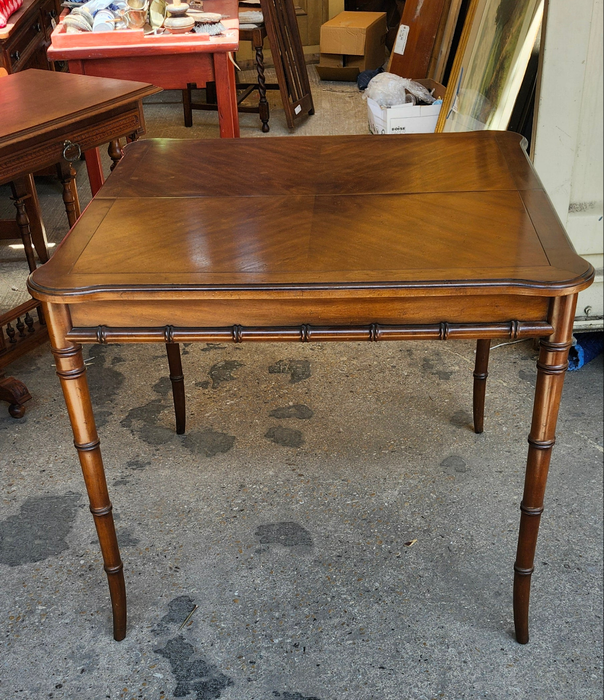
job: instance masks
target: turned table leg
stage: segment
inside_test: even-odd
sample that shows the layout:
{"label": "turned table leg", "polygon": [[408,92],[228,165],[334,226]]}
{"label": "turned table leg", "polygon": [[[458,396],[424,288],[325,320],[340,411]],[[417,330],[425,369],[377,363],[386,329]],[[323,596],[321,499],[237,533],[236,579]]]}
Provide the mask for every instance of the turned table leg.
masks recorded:
{"label": "turned table leg", "polygon": [[577,295],[552,299],[550,310],[550,322],[555,329],[552,335],[542,341],[537,366],[538,371],[531,429],[528,440],[529,447],[523,497],[521,505],[521,517],[514,580],[514,618],[517,642],[524,644],[529,641],[528,620],[531,575],[534,569],[534,558],[548,472],[552,450],[555,440],[555,432],[565,373],[568,366],[568,355],[571,344]]}
{"label": "turned table leg", "polygon": [[25,408],[24,403],[32,398],[24,384],[18,380],[12,377],[5,377],[0,371],[0,401],[4,401],[9,403],[9,414],[14,418],[22,418],[25,413]]}
{"label": "turned table leg", "polygon": [[53,355],[56,361],[57,373],[60,379],[80,461],[103,557],[105,571],[107,575],[113,612],[113,622],[114,638],[118,641],[124,639],[126,632],[126,596],[123,572],[104,470],[96,428],[91,404],[81,346],[66,339],[65,335],[71,328],[70,314],[67,305],[44,304]]}
{"label": "turned table leg", "polygon": [[27,195],[24,195],[15,182],[11,182],[12,198],[17,211],[16,222],[19,229],[28,265],[30,272],[33,272],[37,267],[36,263],[29,218],[26,209],[25,203]]}
{"label": "turned table leg", "polygon": [[63,160],[57,164],[57,174],[63,186],[63,190],[62,197],[70,229],[74,226],[81,213],[79,199],[75,185],[75,178],[76,174],[70,162]]}
{"label": "turned table leg", "polygon": [[113,171],[123,156],[123,151],[119,139],[116,139],[109,142],[108,149],[108,154],[112,161],[110,168],[111,171]]}
{"label": "turned table leg", "polygon": [[484,415],[486,388],[486,382],[488,375],[488,366],[490,350],[490,339],[479,339],[477,342],[475,364],[475,368],[473,374],[474,379],[473,390],[473,420],[475,433],[479,434],[483,432],[484,426]]}
{"label": "turned table leg", "polygon": [[269,123],[269,104],[266,95],[267,94],[264,64],[262,37],[260,35],[260,42],[254,44],[255,52],[255,59],[257,72],[259,101],[259,116],[262,123],[261,131],[265,133],[269,132],[270,128]]}
{"label": "turned table leg", "polygon": [[186,425],[185,393],[184,390],[184,379],[181,360],[180,347],[178,343],[166,343],[166,347],[168,359],[170,375],[170,379],[172,386],[176,425],[176,433],[180,435],[184,434]]}

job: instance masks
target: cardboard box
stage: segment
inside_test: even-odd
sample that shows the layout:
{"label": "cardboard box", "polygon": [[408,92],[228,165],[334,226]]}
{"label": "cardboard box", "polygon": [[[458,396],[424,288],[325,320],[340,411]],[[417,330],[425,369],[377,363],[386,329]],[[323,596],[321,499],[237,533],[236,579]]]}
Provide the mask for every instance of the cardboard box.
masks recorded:
{"label": "cardboard box", "polygon": [[[369,97],[367,100],[369,127],[370,132],[374,134],[434,133],[442,104],[422,106],[407,104],[384,108]],[[445,87],[435,81],[422,79],[415,81],[434,91],[434,96],[439,99],[443,99],[446,91]]]}
{"label": "cardboard box", "polygon": [[385,62],[385,39],[387,31],[386,12],[356,12],[344,11],[321,26],[320,45],[320,61],[316,71],[323,80],[355,81],[360,72],[380,67]]}
{"label": "cardboard box", "polygon": [[320,64],[323,68],[323,66],[327,67],[344,68],[344,55],[340,54],[336,54],[320,53]]}

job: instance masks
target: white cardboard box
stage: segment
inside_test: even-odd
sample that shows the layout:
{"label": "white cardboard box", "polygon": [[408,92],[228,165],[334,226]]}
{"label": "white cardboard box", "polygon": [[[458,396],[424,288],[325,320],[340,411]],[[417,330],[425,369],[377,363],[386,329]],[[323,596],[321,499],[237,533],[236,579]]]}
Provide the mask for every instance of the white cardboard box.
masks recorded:
{"label": "white cardboard box", "polygon": [[384,108],[369,97],[367,103],[368,109],[369,129],[372,134],[421,133],[434,133],[437,123],[441,105],[431,106],[418,106],[411,104],[400,105],[388,108]]}
{"label": "white cardboard box", "polygon": [[[411,104],[399,105],[385,109],[369,97],[367,100],[369,127],[370,132],[374,134],[421,133],[434,133],[442,105],[419,106]],[[445,88],[441,85],[430,80],[417,80],[430,89],[434,89],[434,96],[441,99],[444,97]]]}

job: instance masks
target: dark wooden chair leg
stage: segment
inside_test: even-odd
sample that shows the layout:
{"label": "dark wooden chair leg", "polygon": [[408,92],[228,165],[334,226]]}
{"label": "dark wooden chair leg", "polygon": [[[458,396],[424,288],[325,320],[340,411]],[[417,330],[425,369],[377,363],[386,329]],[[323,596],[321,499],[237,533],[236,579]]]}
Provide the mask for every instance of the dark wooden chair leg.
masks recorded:
{"label": "dark wooden chair leg", "polygon": [[209,104],[216,105],[217,101],[216,82],[214,81],[209,81],[206,85],[206,103]]}
{"label": "dark wooden chair leg", "polygon": [[9,403],[8,411],[12,417],[17,419],[23,417],[25,413],[25,408],[24,403],[28,401],[32,398],[24,384],[18,380],[12,377],[6,377],[0,373],[0,401],[4,401]]}
{"label": "dark wooden chair leg", "polygon": [[529,640],[528,616],[531,578],[534,568],[534,558],[548,472],[552,450],[555,440],[555,432],[565,373],[568,366],[568,355],[572,342],[572,333],[577,295],[554,299],[551,306],[550,321],[555,330],[550,337],[542,341],[537,366],[538,370],[531,429],[528,440],[529,447],[523,497],[521,505],[521,515],[517,554],[514,569],[514,619],[517,642],[525,645]]}
{"label": "dark wooden chair leg", "polygon": [[255,46],[255,57],[257,73],[258,83],[259,103],[258,107],[259,115],[262,125],[261,129],[264,134],[270,131],[269,120],[270,113],[269,110],[269,104],[266,95],[267,90],[266,85],[262,40],[260,44]]}
{"label": "dark wooden chair leg", "polygon": [[29,196],[25,202],[26,211],[28,215],[33,245],[41,263],[46,263],[49,259],[46,233],[41,214],[40,206],[33,175],[31,174],[23,178],[19,178],[23,183],[24,189]]}
{"label": "dark wooden chair leg", "polygon": [[66,339],[65,335],[71,328],[70,314],[66,306],[44,304],[52,350],[66,403],[90,503],[90,508],[94,519],[109,585],[113,614],[113,624],[114,638],[119,641],[126,636],[126,595],[123,570],[107,487],[99,440],[96,429],[82,354],[81,346]]}
{"label": "dark wooden chair leg", "polygon": [[184,119],[184,123],[185,127],[192,127],[193,123],[192,117],[191,96],[191,92],[193,85],[192,83],[187,84],[187,88],[182,90],[183,104]]}
{"label": "dark wooden chair leg", "polygon": [[185,390],[184,392],[184,379],[181,360],[180,347],[178,343],[166,343],[166,348],[167,352],[174,404],[176,424],[176,433],[180,435],[185,433],[186,423]]}
{"label": "dark wooden chair leg", "polygon": [[488,375],[488,366],[490,350],[490,339],[479,339],[477,342],[476,351],[475,366],[473,374],[474,379],[473,392],[473,413],[474,431],[478,434],[482,433],[484,428],[484,411],[485,405],[486,383]]}

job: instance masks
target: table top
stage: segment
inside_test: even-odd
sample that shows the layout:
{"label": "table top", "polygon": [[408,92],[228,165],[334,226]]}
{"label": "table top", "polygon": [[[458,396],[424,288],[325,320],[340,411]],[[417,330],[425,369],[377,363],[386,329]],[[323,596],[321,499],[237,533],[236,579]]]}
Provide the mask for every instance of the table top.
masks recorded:
{"label": "table top", "polygon": [[63,128],[84,118],[96,116],[160,91],[161,89],[147,83],[111,79],[34,69],[30,69],[6,76],[0,80],[0,149],[7,149],[30,138],[59,127]]}
{"label": "table top", "polygon": [[49,262],[30,276],[30,290],[37,299],[69,303],[106,299],[198,298],[297,290],[301,294],[355,291],[368,295],[466,295],[492,293],[549,296],[571,294],[589,286],[594,269],[576,254],[515,133],[485,132],[424,135],[309,137],[228,140],[144,140],[127,146],[126,155]]}

